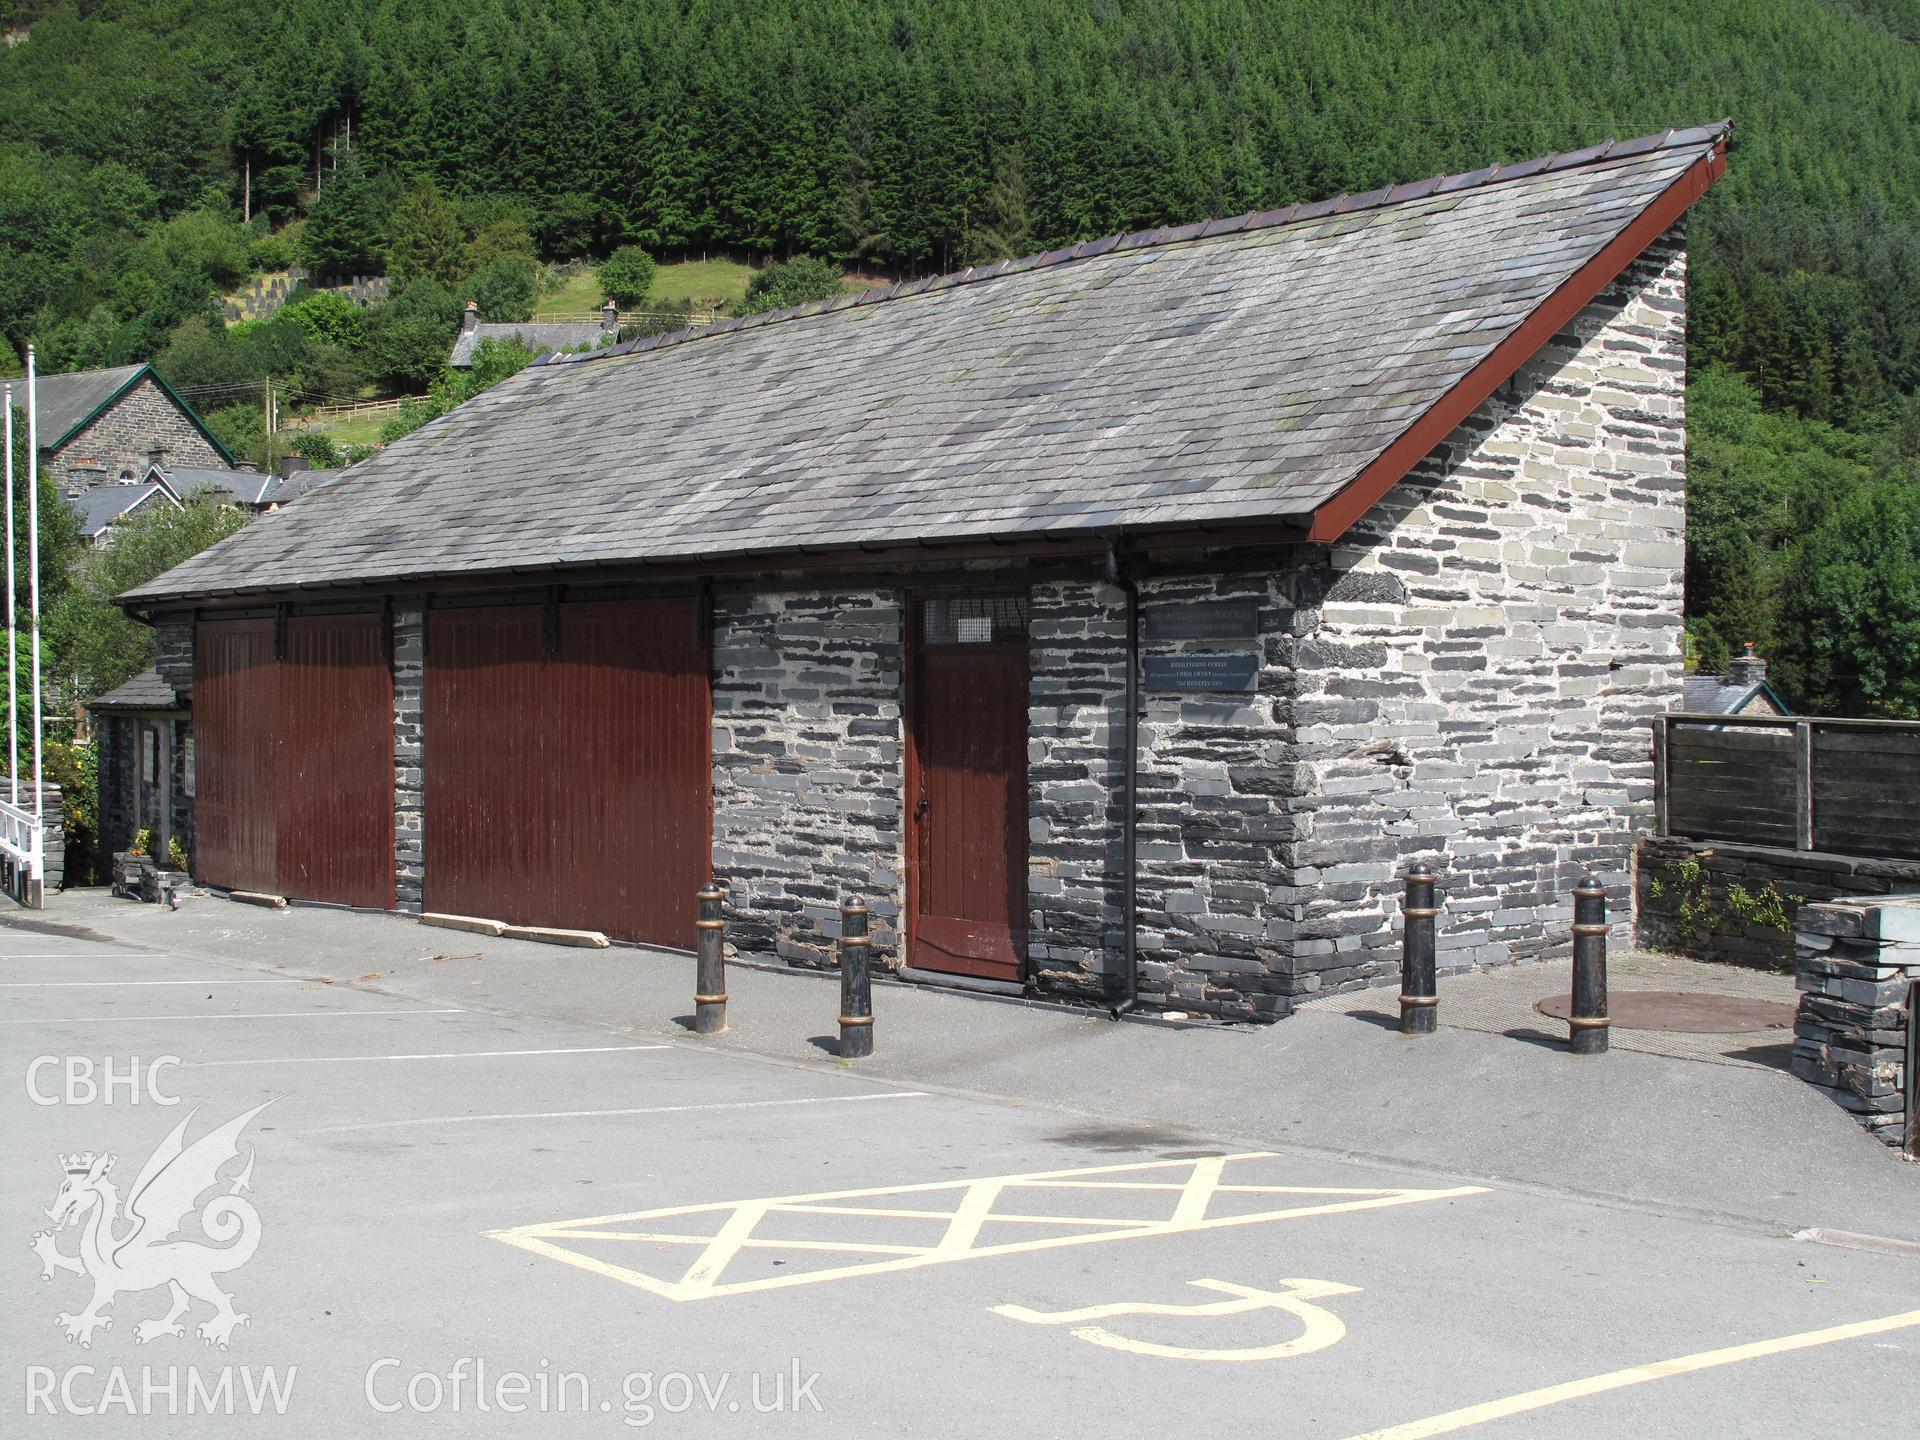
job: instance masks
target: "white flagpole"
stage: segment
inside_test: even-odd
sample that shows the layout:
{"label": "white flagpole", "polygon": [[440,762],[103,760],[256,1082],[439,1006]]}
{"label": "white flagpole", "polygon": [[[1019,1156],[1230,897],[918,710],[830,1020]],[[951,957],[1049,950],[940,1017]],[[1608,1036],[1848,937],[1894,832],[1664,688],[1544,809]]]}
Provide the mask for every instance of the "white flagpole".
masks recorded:
{"label": "white flagpole", "polygon": [[[42,724],[42,697],[39,611],[40,603],[38,510],[37,393],[35,348],[30,344],[27,351],[26,376],[28,399],[28,454],[30,637],[32,676],[32,739],[35,818],[41,824],[44,820]],[[35,860],[35,879],[45,876],[43,852]]]}
{"label": "white flagpole", "polygon": [[13,394],[11,382],[4,385],[5,481],[7,515],[6,520],[6,613],[8,660],[8,741],[10,792],[10,804],[18,805],[17,704],[17,646],[15,628],[15,549],[13,441],[14,437]]}

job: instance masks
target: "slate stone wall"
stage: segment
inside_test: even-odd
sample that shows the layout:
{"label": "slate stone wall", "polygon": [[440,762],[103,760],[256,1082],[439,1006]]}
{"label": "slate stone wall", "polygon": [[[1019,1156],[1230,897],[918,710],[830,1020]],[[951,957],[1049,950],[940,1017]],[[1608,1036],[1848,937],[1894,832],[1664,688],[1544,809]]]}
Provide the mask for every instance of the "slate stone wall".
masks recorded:
{"label": "slate stone wall", "polygon": [[861,893],[870,905],[876,962],[896,965],[902,892],[901,599],[895,590],[826,592],[798,589],[714,597],[713,855],[716,874],[729,883],[728,939],[741,954],[775,955],[805,965],[833,966],[839,902],[847,893]]}
{"label": "slate stone wall", "polygon": [[[1438,868],[1445,907],[1438,938],[1443,969],[1512,962],[1567,943],[1571,888],[1589,868],[1608,886],[1616,918],[1629,914],[1633,842],[1652,820],[1651,716],[1678,703],[1684,515],[1684,246],[1670,232],[1332,548],[1298,546],[1258,571],[1142,581],[1142,607],[1226,598],[1256,602],[1258,639],[1142,643],[1142,651],[1256,652],[1254,693],[1142,696],[1138,895],[1141,990],[1181,1005],[1254,1016],[1284,1013],[1298,997],[1398,974],[1400,877],[1417,858]],[[1120,962],[1119,746],[1125,599],[1116,588],[1071,584],[1035,588],[1032,765],[1033,956],[1051,985],[1104,993],[1118,980]]]}
{"label": "slate stone wall", "polygon": [[225,469],[229,463],[148,374],[125,393],[109,409],[47,461],[47,468],[62,494],[70,497],[89,484],[117,482],[125,471],[139,479],[149,467],[155,447],[164,447],[167,466]]}
{"label": "slate stone wall", "polygon": [[[1791,968],[1795,953],[1791,917],[1797,906],[1857,896],[1872,897],[1920,889],[1920,862],[1847,856],[1649,835],[1639,843],[1636,870],[1636,936],[1648,948],[1776,970]],[[1786,924],[1770,923],[1778,914],[1788,917]]]}
{"label": "slate stone wall", "polygon": [[416,914],[423,908],[425,861],[424,833],[423,724],[425,641],[425,612],[418,607],[396,608],[393,613],[392,673],[394,718],[393,723],[396,895],[397,909]]}
{"label": "slate stone wall", "polygon": [[1912,987],[1920,980],[1920,893],[1874,899],[1850,899],[1803,907],[1797,914],[1797,988],[1802,992],[1796,1017],[1793,1071],[1853,1114],[1869,1133],[1889,1144],[1901,1147],[1907,1139],[1907,1102],[1912,1090],[1906,1068]]}
{"label": "slate stone wall", "polygon": [[96,718],[98,831],[100,855],[109,859],[114,852],[130,849],[137,827],[134,822],[137,767],[137,721],[129,715],[107,714]]}
{"label": "slate stone wall", "polygon": [[1122,958],[1121,824],[1123,819],[1125,630],[1124,593],[1115,586],[1089,581],[1057,581],[1030,586],[1028,881],[1030,917],[1029,960],[1034,977],[1047,989],[1099,998],[1111,994],[1120,985]]}
{"label": "slate stone wall", "polygon": [[1441,876],[1440,964],[1450,968],[1511,962],[1566,943],[1571,887],[1589,870],[1607,886],[1616,917],[1629,913],[1632,845],[1652,821],[1651,717],[1679,703],[1684,519],[1685,252],[1678,232],[1669,232],[1351,530],[1321,563],[1299,576],[1292,656],[1299,672],[1291,738],[1306,781],[1288,807],[1297,825],[1286,851],[1292,870],[1291,994],[1394,974],[1402,873],[1414,859],[1429,859]]}
{"label": "slate stone wall", "polygon": [[163,621],[155,625],[156,660],[155,668],[183,702],[190,703],[193,691],[194,669],[194,632],[192,621]]}

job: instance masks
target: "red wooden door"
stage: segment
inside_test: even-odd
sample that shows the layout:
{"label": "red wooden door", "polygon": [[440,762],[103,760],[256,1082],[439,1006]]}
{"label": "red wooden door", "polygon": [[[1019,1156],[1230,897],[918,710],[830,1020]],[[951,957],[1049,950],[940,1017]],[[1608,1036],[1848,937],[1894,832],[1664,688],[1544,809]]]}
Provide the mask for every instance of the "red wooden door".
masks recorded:
{"label": "red wooden door", "polygon": [[270,892],[276,887],[276,777],[274,757],[278,733],[278,680],[273,653],[273,621],[266,619],[202,621],[196,626],[192,718],[195,743],[195,832],[193,870],[200,882],[220,888]]}
{"label": "red wooden door", "polygon": [[392,673],[383,642],[384,617],[376,613],[331,616],[293,617],[287,623],[285,657],[280,663],[276,868],[279,894],[385,910],[395,906]]}
{"label": "red wooden door", "polygon": [[202,621],[196,628],[193,711],[196,777],[195,874],[207,885],[373,908],[394,906],[392,715],[391,673],[382,642],[381,615],[294,616],[287,621],[284,659],[275,659],[273,620]]}
{"label": "red wooden door", "polygon": [[909,796],[914,847],[909,964],[929,970],[1010,981],[1022,978],[1028,921],[1026,891],[1028,668],[1023,601],[1016,597],[934,597],[916,606]]}
{"label": "red wooden door", "polygon": [[710,876],[711,696],[699,603],[686,599],[561,604],[550,650],[542,606],[443,608],[429,613],[424,724],[426,903],[429,910],[482,916],[514,923],[597,929],[617,938],[688,949],[694,945],[697,888]]}

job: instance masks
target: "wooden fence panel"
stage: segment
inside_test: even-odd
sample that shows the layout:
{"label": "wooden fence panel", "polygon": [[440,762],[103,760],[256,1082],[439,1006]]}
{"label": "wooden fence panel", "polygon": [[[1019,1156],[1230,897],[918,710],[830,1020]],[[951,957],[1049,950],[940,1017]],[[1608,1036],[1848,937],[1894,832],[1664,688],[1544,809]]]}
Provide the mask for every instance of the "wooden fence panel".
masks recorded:
{"label": "wooden fence panel", "polygon": [[1815,726],[1813,733],[1813,849],[1840,853],[1920,860],[1920,731],[1891,728],[1846,729]]}
{"label": "wooden fence panel", "polygon": [[1670,722],[1667,750],[1667,808],[1669,833],[1704,839],[1719,839],[1792,848],[1796,845],[1796,765],[1794,731]]}
{"label": "wooden fence panel", "polygon": [[1920,859],[1920,723],[1814,717],[1707,716],[1671,713],[1655,721],[1657,780],[1655,810],[1658,833],[1835,854],[1894,859]]}

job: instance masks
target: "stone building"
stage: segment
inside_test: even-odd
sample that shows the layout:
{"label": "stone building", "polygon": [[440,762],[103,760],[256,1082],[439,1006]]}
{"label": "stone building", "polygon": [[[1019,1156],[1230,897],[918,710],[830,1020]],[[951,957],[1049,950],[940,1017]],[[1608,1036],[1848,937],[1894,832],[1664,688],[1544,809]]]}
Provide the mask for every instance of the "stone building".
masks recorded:
{"label": "stone building", "polygon": [[885,961],[915,978],[1259,1016],[1393,970],[1401,873],[1423,859],[1443,874],[1442,963],[1494,964],[1536,954],[1564,935],[1568,890],[1589,869],[1625,898],[1633,837],[1650,816],[1650,717],[1680,701],[1684,466],[1685,210],[1723,170],[1727,127],[1711,126],[1257,215],[1141,233],[538,364],[122,600],[160,627],[166,680],[192,701],[199,751],[196,869],[205,883],[346,903],[602,929],[617,939],[690,946],[695,888],[713,872],[728,880],[730,937],[741,951],[827,965],[843,894],[867,896]]}
{"label": "stone building", "polygon": [[478,345],[485,340],[515,340],[537,351],[562,352],[610,344],[619,337],[618,309],[610,302],[603,306],[599,320],[573,321],[481,322],[476,302],[469,302],[463,314],[461,330],[451,349],[448,364],[450,368],[470,368]]}
{"label": "stone building", "polygon": [[103,860],[130,848],[142,829],[152,831],[155,857],[164,858],[174,838],[190,853],[193,840],[193,746],[187,704],[156,670],[149,670],[87,705],[95,727],[98,762],[98,837]]}
{"label": "stone building", "polygon": [[1784,716],[1792,713],[1767,681],[1767,661],[1756,654],[1752,643],[1747,643],[1743,654],[1732,659],[1724,675],[1687,675],[1684,681],[1683,710],[1696,714]]}
{"label": "stone building", "polygon": [[[92,486],[139,482],[153,465],[233,468],[235,460],[194,411],[147,363],[107,369],[38,376],[37,389],[42,462],[64,496],[73,497]],[[15,382],[15,404],[25,406],[24,385]]]}

